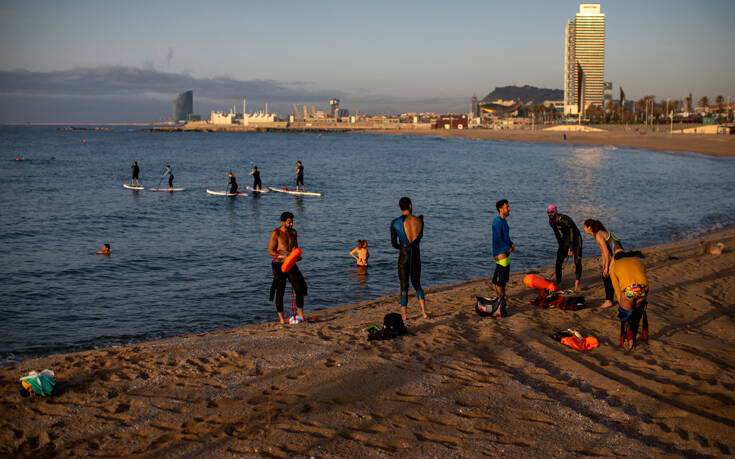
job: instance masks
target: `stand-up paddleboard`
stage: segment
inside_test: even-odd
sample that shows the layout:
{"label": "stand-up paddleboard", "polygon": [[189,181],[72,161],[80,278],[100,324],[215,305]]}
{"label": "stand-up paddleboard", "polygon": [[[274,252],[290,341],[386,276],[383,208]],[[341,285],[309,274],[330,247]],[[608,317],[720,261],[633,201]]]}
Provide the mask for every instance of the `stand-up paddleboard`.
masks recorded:
{"label": "stand-up paddleboard", "polygon": [[270,190],[277,192],[293,195],[306,196],[315,196],[319,197],[323,195],[321,193],[300,191],[288,190],[284,188],[281,189],[273,187],[270,187]]}
{"label": "stand-up paddleboard", "polygon": [[251,186],[247,186],[246,189],[254,193],[267,193],[269,192],[268,188],[256,189]]}
{"label": "stand-up paddleboard", "polygon": [[229,196],[233,197],[238,196],[246,196],[248,195],[240,190],[239,190],[235,193],[230,193],[226,191],[218,191],[214,190],[206,189],[207,194],[222,196]]}
{"label": "stand-up paddleboard", "polygon": [[136,190],[143,190],[146,189],[142,186],[132,186],[127,184],[123,184],[122,186],[127,189]]}
{"label": "stand-up paddleboard", "polygon": [[179,191],[183,191],[187,189],[185,188],[150,188],[149,191],[154,192],[164,192],[168,191],[170,192]]}

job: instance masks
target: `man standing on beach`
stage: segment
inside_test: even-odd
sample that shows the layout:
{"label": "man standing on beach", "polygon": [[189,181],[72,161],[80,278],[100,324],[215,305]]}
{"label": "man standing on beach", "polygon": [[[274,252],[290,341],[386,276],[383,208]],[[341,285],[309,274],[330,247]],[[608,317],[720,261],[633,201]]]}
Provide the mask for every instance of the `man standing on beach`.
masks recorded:
{"label": "man standing on beach", "polygon": [[302,187],[302,191],[306,192],[305,191],[304,180],[304,168],[301,162],[302,161],[297,161],[297,166],[294,174],[296,177],[296,191],[299,191],[299,183],[300,183]]}
{"label": "man standing on beach", "polygon": [[562,269],[564,261],[570,256],[574,256],[575,270],[575,284],[574,289],[578,291],[582,270],[582,240],[580,231],[574,222],[569,216],[558,213],[557,208],[554,204],[550,204],[547,209],[547,213],[549,220],[549,224],[553,229],[558,245],[555,270],[556,280],[557,287],[561,288],[562,274]]}
{"label": "man standing on beach", "polygon": [[403,321],[407,320],[408,286],[409,278],[416,292],[423,317],[428,318],[425,306],[425,297],[420,282],[421,267],[420,244],[423,233],[423,216],[416,217],[412,215],[412,203],[409,197],[402,197],[399,201],[399,207],[402,212],[401,216],[392,221],[391,228],[391,242],[393,247],[399,251],[398,264],[398,273],[400,285],[400,302]]}
{"label": "man standing on beach", "polygon": [[278,316],[281,324],[285,324],[283,313],[283,300],[287,278],[295,295],[295,301],[299,317],[303,318],[303,312],[304,298],[307,294],[307,285],[297,265],[293,265],[287,273],[282,272],[281,267],[284,261],[291,251],[298,247],[297,232],[293,228],[293,214],[289,212],[283,212],[280,217],[281,226],[273,230],[270,236],[268,252],[273,258],[272,265],[273,281],[270,290],[270,300],[275,299]]}
{"label": "man standing on beach", "polygon": [[495,286],[496,293],[499,298],[499,303],[503,306],[498,308],[497,316],[505,315],[506,294],[505,287],[509,279],[510,266],[509,255],[514,251],[515,247],[509,235],[509,226],[506,220],[510,212],[510,207],[507,200],[503,199],[496,202],[496,208],[499,215],[493,220],[492,227],[492,243],[493,257],[496,264],[492,282]]}

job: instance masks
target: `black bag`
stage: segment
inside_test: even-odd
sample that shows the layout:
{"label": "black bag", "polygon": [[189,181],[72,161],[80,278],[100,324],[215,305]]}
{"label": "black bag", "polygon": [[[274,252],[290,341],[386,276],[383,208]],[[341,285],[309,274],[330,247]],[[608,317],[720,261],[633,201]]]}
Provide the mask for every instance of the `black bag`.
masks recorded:
{"label": "black bag", "polygon": [[531,303],[542,308],[576,311],[585,308],[585,298],[582,296],[572,296],[566,295],[560,292],[550,292],[547,290],[542,290],[537,298]]}
{"label": "black bag", "polygon": [[368,340],[389,340],[401,335],[408,334],[408,330],[406,328],[401,315],[397,313],[389,313],[384,316],[384,321],[383,328],[381,328],[376,325],[371,325],[367,327],[368,335]]}
{"label": "black bag", "polygon": [[389,313],[384,316],[384,327],[383,329],[385,334],[392,335],[392,337],[403,335],[408,333],[404,323],[402,317],[399,313]]}
{"label": "black bag", "polygon": [[483,317],[507,317],[506,305],[507,301],[505,297],[493,297],[489,298],[485,297],[477,296],[477,301],[475,306],[475,310],[477,314]]}

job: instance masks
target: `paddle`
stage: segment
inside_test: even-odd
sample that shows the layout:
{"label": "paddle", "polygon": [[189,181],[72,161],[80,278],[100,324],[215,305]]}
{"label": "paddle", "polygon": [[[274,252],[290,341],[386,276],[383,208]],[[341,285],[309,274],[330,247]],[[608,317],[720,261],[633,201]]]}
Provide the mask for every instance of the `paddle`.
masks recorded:
{"label": "paddle", "polygon": [[160,190],[160,185],[163,179],[164,175],[161,175],[159,182],[156,188],[158,190]]}

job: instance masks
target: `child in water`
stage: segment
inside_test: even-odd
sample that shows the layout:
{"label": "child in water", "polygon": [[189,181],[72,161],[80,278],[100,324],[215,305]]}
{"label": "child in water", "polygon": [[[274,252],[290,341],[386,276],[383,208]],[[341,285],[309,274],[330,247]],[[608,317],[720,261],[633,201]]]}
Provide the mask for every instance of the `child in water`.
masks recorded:
{"label": "child in water", "polygon": [[95,252],[95,254],[98,254],[107,256],[111,254],[110,244],[108,243],[104,243],[103,246],[102,250]]}
{"label": "child in water", "polygon": [[357,240],[357,247],[350,252],[350,254],[356,261],[358,267],[368,267],[368,261],[367,261],[370,256],[367,246],[368,244],[366,240]]}

